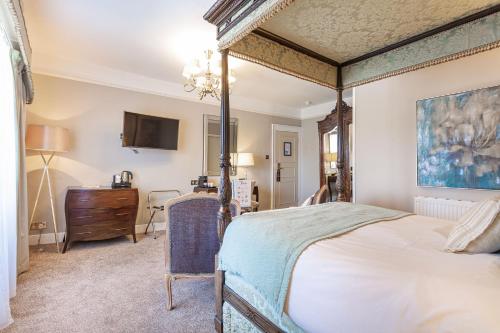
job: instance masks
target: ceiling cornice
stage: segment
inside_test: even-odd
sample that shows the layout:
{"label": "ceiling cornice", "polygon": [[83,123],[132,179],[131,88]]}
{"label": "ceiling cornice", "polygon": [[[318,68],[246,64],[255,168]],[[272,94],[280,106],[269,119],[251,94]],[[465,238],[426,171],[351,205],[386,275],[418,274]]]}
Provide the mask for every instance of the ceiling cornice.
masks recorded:
{"label": "ceiling cornice", "polygon": [[[133,73],[93,64],[77,63],[70,60],[35,53],[33,57],[33,73],[100,85],[177,99],[204,104],[219,106],[221,102],[212,98],[206,98],[200,101],[195,94],[185,92],[182,84],[157,79]],[[273,116],[290,118],[295,119],[301,119],[301,110],[297,108],[293,108],[261,100],[233,94],[230,98],[231,107],[239,110]]]}
{"label": "ceiling cornice", "polygon": [[[327,102],[302,108],[301,111],[301,119],[304,120],[321,117],[323,117],[331,113],[331,112],[336,106],[336,99],[332,99],[332,100]],[[351,94],[350,96],[344,97],[343,99],[348,105],[352,106],[353,102],[353,98]]]}

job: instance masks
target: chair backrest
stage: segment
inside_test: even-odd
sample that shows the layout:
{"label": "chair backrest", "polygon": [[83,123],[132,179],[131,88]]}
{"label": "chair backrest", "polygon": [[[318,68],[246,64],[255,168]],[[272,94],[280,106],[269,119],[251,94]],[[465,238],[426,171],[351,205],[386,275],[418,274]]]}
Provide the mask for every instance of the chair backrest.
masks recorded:
{"label": "chair backrest", "polygon": [[312,203],[313,205],[318,204],[320,204],[328,202],[329,196],[328,187],[327,185],[323,185],[315,194],[313,198]]}
{"label": "chair backrest", "polygon": [[[205,274],[214,272],[214,258],[219,249],[219,242],[217,232],[217,216],[220,206],[218,199],[216,194],[200,193],[192,193],[175,198],[166,202],[165,207],[166,229],[165,258],[166,269],[168,273],[176,274]],[[240,208],[239,203],[233,200],[230,207],[232,216],[236,216],[240,214]]]}

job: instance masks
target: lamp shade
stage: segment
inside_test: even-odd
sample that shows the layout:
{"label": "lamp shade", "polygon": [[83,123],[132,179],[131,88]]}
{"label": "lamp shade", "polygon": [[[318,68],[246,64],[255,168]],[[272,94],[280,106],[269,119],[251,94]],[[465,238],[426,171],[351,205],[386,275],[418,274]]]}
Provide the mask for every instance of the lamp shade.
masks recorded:
{"label": "lamp shade", "polygon": [[336,162],[337,160],[337,153],[326,153],[325,152],[324,157],[325,162]]}
{"label": "lamp shade", "polygon": [[42,125],[28,125],[26,133],[26,149],[32,150],[54,152],[67,152],[69,149],[69,130],[61,127]]}
{"label": "lamp shade", "polygon": [[254,157],[253,153],[238,153],[238,157],[237,164],[238,167],[245,167],[254,166]]}

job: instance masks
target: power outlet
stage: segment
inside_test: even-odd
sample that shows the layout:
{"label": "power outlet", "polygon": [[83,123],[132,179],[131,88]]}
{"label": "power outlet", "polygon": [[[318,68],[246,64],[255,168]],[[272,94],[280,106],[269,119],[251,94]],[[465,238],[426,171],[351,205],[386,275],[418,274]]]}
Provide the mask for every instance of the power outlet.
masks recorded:
{"label": "power outlet", "polygon": [[191,180],[191,185],[195,185],[194,186],[198,185],[198,180],[194,179],[196,180]]}
{"label": "power outlet", "polygon": [[47,227],[47,222],[45,221],[41,221],[33,223],[31,229],[35,230],[39,230],[46,229]]}

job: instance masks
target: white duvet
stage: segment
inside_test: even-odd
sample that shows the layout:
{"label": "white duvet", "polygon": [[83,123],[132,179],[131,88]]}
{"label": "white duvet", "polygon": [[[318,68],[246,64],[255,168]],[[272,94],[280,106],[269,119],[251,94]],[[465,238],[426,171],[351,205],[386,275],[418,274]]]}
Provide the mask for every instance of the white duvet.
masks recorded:
{"label": "white duvet", "polygon": [[338,237],[313,244],[298,259],[292,277],[286,307],[286,311],[295,322],[307,332],[360,333],[378,332],[382,333],[433,332],[500,333],[500,254],[455,254],[442,251],[448,234],[455,222],[419,216],[410,216],[399,220],[372,224]]}

